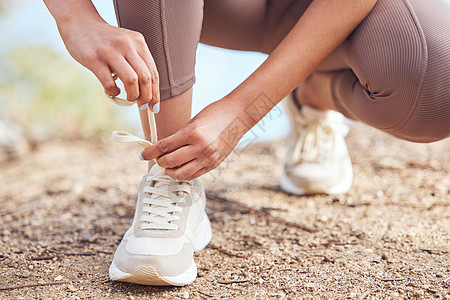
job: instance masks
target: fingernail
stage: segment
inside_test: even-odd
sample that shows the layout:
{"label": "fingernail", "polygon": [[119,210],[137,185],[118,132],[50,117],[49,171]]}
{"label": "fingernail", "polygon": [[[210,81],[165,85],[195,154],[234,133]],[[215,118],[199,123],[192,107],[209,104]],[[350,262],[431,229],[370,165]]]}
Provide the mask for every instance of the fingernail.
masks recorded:
{"label": "fingernail", "polygon": [[146,110],[149,104],[147,103],[145,104],[141,106],[140,105],[140,110]]}
{"label": "fingernail", "polygon": [[158,101],[158,103],[154,105],[152,110],[154,114],[155,114],[159,113],[160,109],[160,104]]}
{"label": "fingernail", "polygon": [[142,153],[139,154],[139,159],[142,161],[144,161],[144,157],[143,159]]}

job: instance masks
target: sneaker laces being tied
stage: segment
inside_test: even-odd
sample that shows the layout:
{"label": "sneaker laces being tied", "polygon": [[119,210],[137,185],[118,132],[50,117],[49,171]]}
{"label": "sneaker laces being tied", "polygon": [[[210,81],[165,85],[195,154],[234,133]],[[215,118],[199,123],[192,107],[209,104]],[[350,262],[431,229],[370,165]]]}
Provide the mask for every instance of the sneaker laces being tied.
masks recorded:
{"label": "sneaker laces being tied", "polygon": [[145,212],[140,219],[141,222],[140,229],[145,230],[153,229],[178,230],[178,225],[171,222],[180,220],[180,216],[177,213],[182,213],[182,205],[187,203],[187,197],[190,193],[193,186],[191,182],[185,181],[176,181],[164,173],[164,169],[160,169],[156,174],[148,175],[146,179],[147,182],[154,182],[153,186],[147,184],[142,191],[150,197],[143,197],[143,206],[142,211]]}
{"label": "sneaker laces being tied", "polygon": [[[186,204],[187,197],[194,188],[191,181],[177,181],[165,174],[165,169],[160,168],[156,173],[147,175],[143,193],[149,196],[143,198],[143,206],[142,210],[144,213],[139,221],[141,222],[140,227],[141,230],[150,230],[154,229],[161,230],[178,230],[178,225],[171,222],[180,220],[178,213],[182,212],[181,205]],[[157,142],[156,122],[153,112],[147,108],[148,122],[141,122],[150,128],[144,128],[144,132],[150,132],[150,141],[143,139],[124,131],[114,131],[110,139],[114,142],[124,143],[135,142],[144,149]],[[115,97],[110,97],[113,103],[122,106],[132,106],[137,101],[129,101]]]}
{"label": "sneaker laces being tied", "polygon": [[297,126],[293,129],[298,133],[299,137],[292,153],[292,162],[296,164],[306,161],[311,162],[322,162],[338,156],[337,150],[340,150],[335,145],[340,136],[345,136],[348,132],[348,126],[344,124],[341,116],[334,112],[329,111],[322,113],[313,120],[310,120],[313,118],[305,118],[299,114],[294,117]]}

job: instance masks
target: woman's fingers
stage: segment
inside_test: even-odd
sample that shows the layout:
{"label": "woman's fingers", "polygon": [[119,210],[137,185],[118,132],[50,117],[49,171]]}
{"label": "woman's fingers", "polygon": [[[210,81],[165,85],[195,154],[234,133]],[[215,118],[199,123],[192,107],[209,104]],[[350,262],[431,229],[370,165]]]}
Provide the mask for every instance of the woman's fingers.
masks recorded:
{"label": "woman's fingers", "polygon": [[158,158],[157,161],[158,165],[164,168],[175,168],[184,164],[196,158],[196,154],[195,147],[191,145],[189,145],[181,147],[174,151],[163,155]]}
{"label": "woman's fingers", "polygon": [[157,158],[165,154],[170,153],[176,150],[181,147],[188,145],[189,143],[188,135],[186,134],[184,130],[179,130],[174,134],[170,136],[159,141],[141,152],[141,155],[144,160],[149,160]]}
{"label": "woman's fingers", "polygon": [[145,42],[145,40],[143,40],[141,47],[138,48],[138,55],[140,56],[147,66],[147,67],[151,74],[151,82],[152,90],[151,88],[152,94],[152,99],[150,103],[150,107],[154,113],[158,113],[160,111],[156,111],[153,109],[157,103],[159,103],[160,99],[159,78],[159,73],[158,73],[156,65]]}
{"label": "woman's fingers", "polygon": [[153,98],[152,87],[152,75],[147,65],[143,60],[135,51],[126,55],[126,59],[133,69],[137,75],[138,79],[139,93],[138,99],[138,103],[139,108],[145,110],[148,105],[146,106]]}
{"label": "woman's fingers", "polygon": [[137,74],[125,58],[120,56],[117,56],[110,60],[110,65],[114,72],[118,75],[120,79],[124,84],[127,95],[127,100],[131,101],[135,100],[139,98],[139,79]]}
{"label": "woman's fingers", "polygon": [[208,168],[203,168],[201,169],[186,179],[187,180],[192,180],[201,176],[205,174],[210,171]]}
{"label": "woman's fingers", "polygon": [[94,44],[88,50],[82,51],[86,56],[79,61],[85,61],[84,65],[91,69],[101,82],[107,93],[112,96],[116,96],[120,93],[120,89],[116,85],[111,73],[116,73],[124,85],[128,101],[137,100],[139,108],[146,109],[149,104],[152,109],[159,101],[159,79],[157,69],[148,47],[142,34],[138,32],[120,28],[116,28],[108,25],[98,27],[98,35],[102,36],[101,40],[88,41]]}
{"label": "woman's fingers", "polygon": [[111,96],[116,96],[120,94],[120,90],[117,86],[113,77],[110,69],[106,64],[99,62],[96,65],[91,68],[93,73],[98,79],[102,85],[106,93]]}
{"label": "woman's fingers", "polygon": [[203,169],[203,165],[196,159],[193,160],[177,168],[166,168],[165,170],[167,175],[171,177],[176,180],[187,180],[202,169]]}

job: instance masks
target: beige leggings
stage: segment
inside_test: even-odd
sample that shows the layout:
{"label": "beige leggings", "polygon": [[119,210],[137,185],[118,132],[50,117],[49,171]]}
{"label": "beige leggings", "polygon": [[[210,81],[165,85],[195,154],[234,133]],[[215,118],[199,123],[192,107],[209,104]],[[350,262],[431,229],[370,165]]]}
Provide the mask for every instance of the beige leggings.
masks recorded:
{"label": "beige leggings", "polygon": [[[429,142],[447,138],[450,134],[450,7],[442,0],[379,0],[372,11],[339,48],[316,71],[335,71],[332,87],[335,106],[347,117],[358,120],[403,139],[419,142]],[[195,80],[194,72],[195,54],[198,42],[231,49],[260,51],[269,54],[282,40],[306,10],[312,0],[115,0],[116,11],[120,26],[140,32],[144,35],[157,66],[160,76],[161,98],[166,99],[180,94],[191,88]]]}

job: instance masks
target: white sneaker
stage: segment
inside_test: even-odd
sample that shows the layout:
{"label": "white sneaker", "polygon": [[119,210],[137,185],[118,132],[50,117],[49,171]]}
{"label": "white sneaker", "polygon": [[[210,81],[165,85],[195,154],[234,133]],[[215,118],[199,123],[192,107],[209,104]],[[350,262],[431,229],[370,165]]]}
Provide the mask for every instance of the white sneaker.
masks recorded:
{"label": "white sneaker", "polygon": [[348,127],[344,122],[344,115],[334,111],[323,111],[307,106],[302,106],[300,110],[291,93],[288,97],[284,99],[285,110],[290,120],[291,129],[287,139],[287,153],[284,164],[284,169],[280,181],[281,188],[286,192],[297,195],[322,193],[329,194],[339,194],[347,192],[351,188],[353,176],[352,164],[345,141],[345,137],[348,132]]}
{"label": "white sneaker", "polygon": [[193,282],[197,275],[197,269],[193,257],[193,252],[198,251],[207,246],[212,237],[211,226],[205,211],[206,200],[204,191],[198,179],[190,181],[176,181],[166,175],[161,167],[154,165],[150,171],[142,180],[139,191],[134,219],[132,225],[125,234],[115,253],[114,258],[109,270],[109,276],[113,280],[149,285],[172,285],[179,286],[188,284]]}

